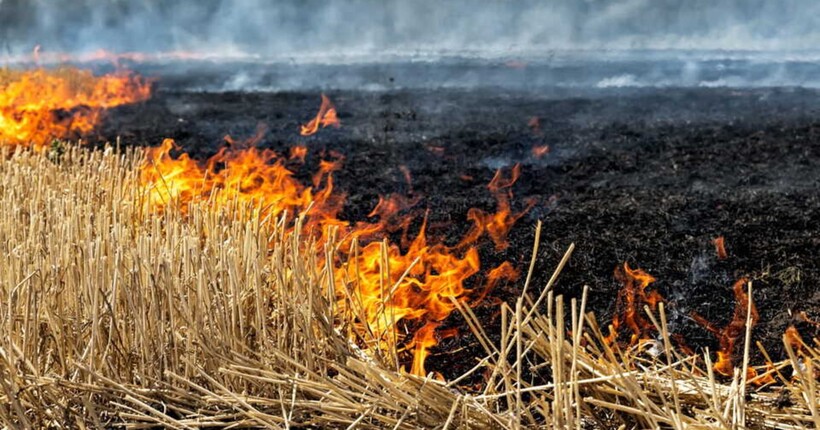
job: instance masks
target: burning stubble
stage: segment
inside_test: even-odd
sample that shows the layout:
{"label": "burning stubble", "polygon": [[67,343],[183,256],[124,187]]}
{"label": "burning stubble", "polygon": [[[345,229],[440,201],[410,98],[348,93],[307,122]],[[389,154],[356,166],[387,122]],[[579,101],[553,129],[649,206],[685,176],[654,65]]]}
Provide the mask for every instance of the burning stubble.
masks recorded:
{"label": "burning stubble", "polygon": [[50,70],[43,69],[27,70],[0,69],[0,141],[7,144],[29,146],[41,148],[47,145],[51,140],[82,136],[91,132],[98,126],[105,110],[121,105],[142,102],[150,97],[151,87],[149,82],[126,71],[95,77],[90,71],[67,67]]}
{"label": "burning stubble", "polygon": [[[412,240],[407,238],[407,228],[413,221],[412,215],[399,215],[418,201],[397,195],[382,199],[370,215],[379,218],[374,222],[347,222],[339,216],[346,197],[334,190],[333,172],[342,168],[342,160],[322,160],[310,186],[302,185],[285,165],[286,158],[268,150],[261,150],[246,144],[226,147],[204,162],[197,162],[184,153],[174,158],[170,153],[176,148],[173,140],[167,139],[161,146],[148,149],[141,173],[141,183],[150,191],[148,202],[159,211],[172,206],[187,214],[189,204],[208,201],[224,207],[256,206],[263,218],[285,218],[290,224],[298,215],[304,235],[316,234],[316,251],[324,250],[333,238],[341,238],[336,251],[339,255],[332,258],[320,252],[317,259],[319,267],[331,265],[340,281],[334,288],[340,307],[353,315],[359,324],[352,332],[353,339],[368,350],[390,351],[405,343],[414,358],[408,370],[415,375],[425,376],[424,362],[430,348],[437,344],[436,327],[456,309],[456,303],[480,303],[479,296],[487,293],[500,281],[514,281],[518,274],[507,261],[487,273],[485,284],[467,288],[482,268],[476,245],[485,232],[498,247],[506,247],[506,237],[510,229],[527,210],[514,214],[510,211],[511,187],[520,176],[520,167],[514,167],[508,179],[500,170],[488,186],[498,202],[498,212],[491,214],[472,208],[467,216],[475,225],[455,247],[428,240],[425,218]],[[324,95],[321,109],[311,124],[317,128],[322,118],[335,110]],[[395,231],[404,231],[402,247],[379,239]],[[308,150],[297,146],[293,151],[297,154]],[[408,334],[399,334],[400,326]]]}

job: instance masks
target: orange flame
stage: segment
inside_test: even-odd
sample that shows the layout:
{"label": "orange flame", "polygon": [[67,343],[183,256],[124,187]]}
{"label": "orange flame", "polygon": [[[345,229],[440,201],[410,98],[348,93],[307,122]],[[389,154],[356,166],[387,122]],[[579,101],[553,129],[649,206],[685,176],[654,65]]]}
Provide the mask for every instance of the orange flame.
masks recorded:
{"label": "orange flame", "polygon": [[473,226],[463,239],[461,244],[473,243],[486,232],[496,245],[496,250],[504,250],[509,246],[507,236],[512,226],[534,206],[535,202],[531,200],[525,209],[518,213],[513,213],[511,207],[510,200],[512,196],[511,188],[520,176],[520,165],[516,164],[511,171],[511,177],[505,178],[502,169],[497,170],[493,178],[487,187],[497,200],[497,211],[492,214],[473,207],[468,211],[467,218],[473,222]]}
{"label": "orange flame", "polygon": [[300,129],[300,134],[303,136],[309,136],[315,134],[320,127],[325,128],[329,126],[338,127],[340,126],[340,122],[337,116],[336,109],[326,95],[322,94],[321,97],[322,100],[320,108],[315,118],[314,118],[306,124],[302,125]]}
{"label": "orange flame", "polygon": [[308,152],[307,147],[303,146],[295,146],[290,148],[289,158],[292,160],[297,160],[302,163],[304,163],[306,157]]}
{"label": "orange flame", "polygon": [[68,67],[51,70],[39,69],[24,71],[0,69],[0,143],[41,148],[53,139],[61,139],[89,133],[98,125],[105,110],[116,106],[143,101],[150,97],[150,84],[141,78],[122,71],[110,75],[95,76],[89,71]]}
{"label": "orange flame", "polygon": [[743,334],[746,329],[746,321],[747,317],[751,312],[751,327],[757,323],[759,315],[753,302],[750,309],[748,305],[749,298],[743,287],[749,282],[746,278],[740,278],[733,286],[733,291],[736,301],[733,316],[731,320],[723,329],[719,329],[710,322],[694,312],[691,316],[694,320],[716,336],[719,342],[720,348],[717,354],[717,360],[713,367],[715,371],[724,376],[732,376],[734,367],[733,360],[733,354],[735,345],[737,341]]}
{"label": "orange flame", "polygon": [[715,247],[718,260],[724,260],[728,258],[727,253],[725,249],[725,240],[723,236],[719,236],[712,241]]}
{"label": "orange flame", "polygon": [[[512,216],[509,212],[510,187],[520,174],[516,167],[510,179],[505,179],[499,171],[488,188],[499,197],[499,209],[504,215],[487,215],[488,219],[502,219],[503,225],[484,227],[453,247],[431,242],[427,235],[426,220],[412,240],[408,239],[408,230],[415,215],[408,210],[418,203],[418,199],[397,195],[382,198],[370,214],[377,221],[352,223],[338,219],[345,197],[334,191],[332,173],[340,167],[340,161],[322,161],[310,187],[301,184],[286,166],[286,159],[271,151],[234,143],[204,162],[197,162],[184,153],[174,156],[179,149],[173,140],[166,139],[160,147],[147,149],[141,175],[142,183],[146,186],[148,204],[159,209],[172,203],[184,211],[190,202],[207,200],[228,208],[245,203],[252,203],[270,215],[279,216],[287,211],[289,218],[308,211],[305,227],[314,232],[324,232],[329,225],[339,228],[350,245],[355,238],[363,246],[350,246],[332,266],[337,282],[335,287],[340,309],[352,313],[360,326],[356,328],[356,340],[376,340],[380,345],[366,345],[377,349],[395,343],[390,339],[397,339],[414,356],[409,370],[416,375],[425,375],[424,361],[443,335],[435,330],[459,304],[474,305],[500,282],[515,280],[519,273],[507,262],[488,272],[484,285],[468,286],[468,281],[482,269],[475,243],[486,230],[493,242],[505,237],[511,225],[520,215]],[[403,230],[401,245],[394,245],[378,238]],[[290,157],[303,158],[308,149],[291,149]],[[319,250],[326,239],[319,233]],[[327,263],[321,255],[318,261],[322,268]]]}
{"label": "orange flame", "polygon": [[605,339],[606,343],[612,345],[618,338],[620,328],[625,324],[632,333],[628,344],[633,345],[637,344],[639,340],[648,338],[648,333],[654,329],[651,323],[643,317],[641,308],[644,304],[655,310],[659,302],[663,300],[662,296],[656,291],[647,292],[647,287],[657,280],[641,269],[631,269],[625,261],[623,268],[619,267],[615,268],[614,276],[623,286],[619,292],[616,301],[616,311],[610,329],[610,333]]}
{"label": "orange flame", "polygon": [[777,372],[773,364],[774,363],[767,363],[763,369],[765,373],[761,374],[753,367],[747,367],[746,372],[746,377],[747,383],[757,386],[762,386],[772,384],[776,382],[776,380],[773,375]]}
{"label": "orange flame", "polygon": [[333,183],[330,173],[338,167],[336,163],[326,162],[314,178],[315,184],[323,189],[315,193],[313,188],[303,186],[284,165],[284,160],[272,151],[253,148],[241,148],[235,151],[225,147],[203,164],[194,161],[185,152],[174,158],[170,152],[180,150],[172,139],[165,139],[160,147],[146,149],[146,162],[141,172],[141,183],[149,185],[148,202],[154,207],[161,207],[169,203],[176,203],[184,213],[189,202],[200,201],[214,197],[219,205],[228,206],[234,204],[256,203],[263,204],[266,214],[278,216],[285,211],[295,215],[313,204],[313,213],[320,214],[324,217],[334,218],[341,206],[342,200],[333,196]]}

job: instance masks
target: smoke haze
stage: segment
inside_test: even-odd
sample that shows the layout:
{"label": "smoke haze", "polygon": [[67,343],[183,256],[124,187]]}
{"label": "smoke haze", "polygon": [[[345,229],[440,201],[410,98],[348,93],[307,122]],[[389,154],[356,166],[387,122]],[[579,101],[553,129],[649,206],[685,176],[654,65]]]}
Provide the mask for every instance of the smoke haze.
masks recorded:
{"label": "smoke haze", "polygon": [[590,50],[758,50],[779,51],[811,50],[820,45],[820,2],[813,0],[589,0],[518,1],[418,0],[196,0],[0,0],[0,42],[6,55],[28,54],[35,45],[42,45],[44,51],[81,52],[103,49],[116,52],[135,51],[147,52],[184,51],[219,53],[242,53],[268,57],[300,55],[403,53],[439,51],[471,52],[488,55],[510,52],[583,49]]}

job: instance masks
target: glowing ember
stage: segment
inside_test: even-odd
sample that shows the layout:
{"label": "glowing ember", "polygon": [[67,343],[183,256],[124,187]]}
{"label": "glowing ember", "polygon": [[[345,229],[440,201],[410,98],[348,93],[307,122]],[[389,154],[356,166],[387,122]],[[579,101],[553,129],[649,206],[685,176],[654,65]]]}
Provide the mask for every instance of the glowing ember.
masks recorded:
{"label": "glowing ember", "polygon": [[532,155],[535,159],[540,159],[542,158],[550,152],[550,148],[549,145],[537,145],[532,147],[531,151]]}
{"label": "glowing ember", "polygon": [[[332,263],[336,281],[335,287],[340,309],[353,315],[358,322],[353,339],[369,348],[380,349],[400,343],[414,355],[409,371],[418,375],[425,375],[424,363],[429,351],[445,334],[435,330],[457,307],[456,302],[466,305],[474,304],[499,282],[515,280],[519,273],[507,262],[487,272],[485,284],[469,288],[466,282],[481,270],[476,241],[486,232],[497,245],[505,242],[510,227],[522,214],[511,214],[509,189],[520,174],[519,167],[514,168],[509,179],[499,170],[488,187],[499,200],[499,213],[490,215],[476,210],[487,223],[475,226],[462,241],[453,247],[440,243],[429,243],[425,221],[412,240],[408,239],[408,230],[415,216],[407,211],[418,203],[418,199],[397,195],[382,198],[369,216],[378,218],[373,222],[349,223],[338,218],[345,197],[334,192],[332,172],[339,168],[340,161],[322,161],[311,187],[301,184],[286,166],[287,159],[269,150],[262,150],[225,139],[232,144],[204,162],[193,161],[187,154],[172,156],[178,149],[172,140],[165,140],[161,146],[147,150],[141,178],[147,190],[149,204],[159,209],[170,203],[184,210],[190,202],[209,200],[215,204],[230,208],[237,204],[250,203],[262,209],[265,215],[279,216],[287,211],[290,218],[307,211],[306,229],[318,233],[320,250],[326,238],[321,234],[330,226],[339,228],[348,245]],[[401,247],[383,240],[387,234],[403,231]],[[304,147],[291,148],[289,159],[303,160],[308,151]],[[328,262],[320,255],[318,262],[322,268]],[[405,169],[404,173],[410,182],[410,171]]]}
{"label": "glowing ember", "polygon": [[642,316],[642,307],[647,304],[653,311],[657,308],[658,303],[663,300],[662,296],[655,290],[647,292],[647,287],[654,282],[655,278],[640,269],[631,269],[625,261],[622,268],[617,266],[614,276],[623,286],[619,292],[616,301],[616,312],[610,328],[610,333],[605,340],[610,345],[617,341],[619,334],[619,329],[625,325],[631,333],[629,344],[634,346],[639,340],[649,338],[648,333],[654,329],[650,321]]}
{"label": "glowing ember", "polygon": [[718,260],[724,260],[728,258],[727,253],[725,249],[725,240],[723,236],[719,236],[712,241],[715,247]]}
{"label": "glowing ember", "polygon": [[803,343],[802,338],[794,325],[790,325],[787,329],[784,334],[784,340],[794,351],[799,352],[803,349]]}
{"label": "glowing ember", "polygon": [[122,72],[96,77],[89,71],[66,67],[52,70],[39,69],[24,71],[0,69],[0,143],[41,148],[52,140],[72,137],[89,133],[98,125],[105,110],[116,106],[143,101],[150,97],[150,84],[139,77]]}
{"label": "glowing ember", "polygon": [[340,122],[337,116],[336,109],[330,101],[328,97],[323,94],[321,96],[322,101],[320,108],[315,118],[301,126],[300,133],[303,136],[309,136],[315,134],[320,128],[325,128],[329,126],[338,127],[340,126]]}
{"label": "glowing ember", "polygon": [[754,302],[749,310],[748,304],[749,298],[743,287],[749,282],[746,278],[741,278],[733,285],[733,291],[736,301],[735,307],[732,319],[723,329],[719,329],[710,322],[699,315],[693,313],[692,318],[706,329],[712,333],[718,338],[720,349],[717,353],[717,360],[714,365],[715,371],[725,376],[732,376],[734,367],[733,360],[733,352],[737,341],[744,333],[746,329],[746,321],[747,317],[751,312],[751,326],[755,325],[759,317]]}

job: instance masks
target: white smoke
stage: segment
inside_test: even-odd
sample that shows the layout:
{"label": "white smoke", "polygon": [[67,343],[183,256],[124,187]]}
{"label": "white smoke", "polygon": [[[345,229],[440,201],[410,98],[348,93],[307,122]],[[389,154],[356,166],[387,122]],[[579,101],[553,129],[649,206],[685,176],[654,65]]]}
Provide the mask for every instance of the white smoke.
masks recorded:
{"label": "white smoke", "polygon": [[470,0],[335,0],[281,0],[273,2],[264,0],[0,0],[0,39],[10,53],[27,53],[38,43],[46,51],[80,52],[94,50],[158,52],[162,51],[239,52],[270,57],[333,54],[359,54],[378,55],[385,52],[461,52],[500,53],[557,50],[724,50],[785,51],[816,50],[820,43],[820,2],[812,0],[577,0],[481,2]]}
{"label": "white smoke", "polygon": [[[436,86],[466,88],[482,85],[519,88],[568,87],[599,88],[694,86],[709,87],[820,86],[820,1],[812,0],[537,0],[501,1],[439,0],[0,0],[0,65],[29,61],[34,46],[41,46],[41,58],[63,58],[52,53],[70,53],[75,59],[99,50],[153,54],[162,61],[185,58],[162,53],[189,53],[198,59],[262,64],[262,68],[237,67],[233,75],[200,88],[211,91],[302,89],[319,84],[326,88],[386,89]],[[362,74],[362,69],[321,69],[330,65],[377,64],[385,66]],[[509,62],[521,67],[498,68]]]}

